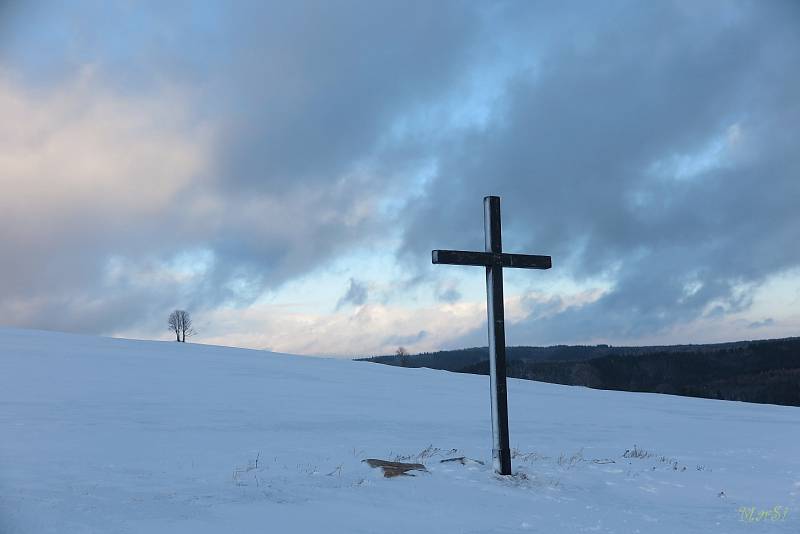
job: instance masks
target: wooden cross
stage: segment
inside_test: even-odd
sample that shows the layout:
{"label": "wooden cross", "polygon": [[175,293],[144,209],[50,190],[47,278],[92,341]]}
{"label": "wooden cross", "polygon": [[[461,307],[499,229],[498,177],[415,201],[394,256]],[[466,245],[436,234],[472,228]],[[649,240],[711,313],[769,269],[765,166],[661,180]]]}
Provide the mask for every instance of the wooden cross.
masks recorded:
{"label": "wooden cross", "polygon": [[486,196],[484,203],[485,252],[479,252],[448,250],[432,250],[432,264],[441,264],[481,266],[486,267],[486,274],[491,405],[493,440],[493,463],[495,471],[502,475],[511,475],[511,463],[509,442],[506,374],[506,349],[505,345],[503,288],[502,268],[507,267],[538,269],[549,269],[552,265],[550,256],[515,254],[502,253],[501,236],[500,197],[495,196]]}

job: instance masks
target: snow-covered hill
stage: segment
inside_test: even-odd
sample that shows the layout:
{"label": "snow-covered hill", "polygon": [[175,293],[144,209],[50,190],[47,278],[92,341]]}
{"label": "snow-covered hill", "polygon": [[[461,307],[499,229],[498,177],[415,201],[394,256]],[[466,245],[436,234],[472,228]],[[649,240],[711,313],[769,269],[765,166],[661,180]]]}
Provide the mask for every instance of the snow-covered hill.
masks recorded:
{"label": "snow-covered hill", "polygon": [[[500,478],[491,473],[488,377],[171,342],[142,342],[0,328],[0,533],[69,533],[404,532],[631,532],[654,533],[721,532],[799,532],[800,524],[800,408],[603,391],[511,380],[509,395],[515,477]],[[386,479],[361,461],[368,457],[388,459],[403,457],[424,462],[429,473]],[[439,462],[459,455],[485,462],[480,463]]]}

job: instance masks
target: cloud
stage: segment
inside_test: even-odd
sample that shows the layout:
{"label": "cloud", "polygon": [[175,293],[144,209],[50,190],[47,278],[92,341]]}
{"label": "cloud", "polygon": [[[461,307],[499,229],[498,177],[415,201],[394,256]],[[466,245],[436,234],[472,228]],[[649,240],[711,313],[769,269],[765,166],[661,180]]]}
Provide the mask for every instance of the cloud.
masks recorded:
{"label": "cloud", "polygon": [[401,346],[419,343],[426,338],[430,334],[425,330],[421,330],[414,334],[409,335],[389,336],[383,342],[384,345],[394,345]]}
{"label": "cloud", "polygon": [[368,303],[354,311],[342,310],[333,313],[301,312],[286,306],[255,304],[244,309],[220,307],[195,317],[195,326],[201,334],[203,343],[243,346],[290,353],[347,357],[359,357],[382,354],[393,354],[400,343],[411,352],[434,351],[446,346],[455,347],[456,340],[485,321],[485,307],[472,303],[410,307],[387,306],[382,304]]}
{"label": "cloud", "polygon": [[206,164],[206,150],[212,132],[188,120],[178,92],[167,98],[122,98],[93,88],[89,69],[56,90],[28,91],[0,72],[0,138],[4,140],[0,155],[0,246],[4,259],[0,272],[0,319],[3,323],[82,331],[96,331],[128,323],[158,301],[159,285],[142,288],[108,286],[104,271],[112,255],[123,253],[145,264],[160,256],[169,257],[190,231],[180,218],[181,199]]}
{"label": "cloud", "polygon": [[447,303],[454,303],[460,300],[462,296],[460,292],[454,287],[444,287],[446,288],[441,288],[437,295],[438,300]]}
{"label": "cloud", "polygon": [[[31,4],[15,10],[0,51],[3,98],[4,140],[3,164],[4,212],[8,221],[0,243],[14,260],[0,268],[1,323],[109,333],[137,321],[155,322],[156,310],[176,305],[212,308],[230,302],[246,306],[267,290],[320,267],[352,247],[385,233],[392,222],[379,212],[385,193],[398,187],[399,167],[381,158],[397,159],[385,138],[408,109],[444,95],[464,67],[477,29],[477,13],[454,2],[421,3],[415,7],[370,2],[273,4],[241,3],[220,9],[210,4],[141,6],[80,2],[68,8]],[[110,259],[123,263],[131,279],[173,263],[197,250],[211,257],[206,269],[189,284],[155,283],[134,289],[101,283]]]}
{"label": "cloud", "polygon": [[[506,250],[553,255],[554,271],[532,273],[529,290],[547,291],[514,327],[520,343],[575,341],[603,336],[629,339],[671,331],[675,325],[746,310],[763,280],[800,264],[799,233],[800,161],[795,132],[799,117],[797,7],[789,3],[613,3],[566,8],[559,4],[428,2],[401,3],[349,2],[131,4],[86,2],[65,6],[17,5],[0,30],[0,187],[0,251],[0,323],[98,333],[159,332],[168,311],[176,306],[213,316],[220,310],[259,310],[259,300],[292,279],[311,275],[361,246],[400,242],[396,255],[405,279],[374,281],[390,295],[406,292],[409,279],[430,289],[430,309],[467,305],[468,289],[429,267],[432,248],[474,248],[482,243],[481,196],[502,195]],[[350,286],[329,321],[316,317],[317,333],[376,351],[387,338],[430,332],[421,342],[430,346],[484,333],[482,324],[455,315],[449,331],[375,316],[407,313],[389,299],[382,308],[373,306],[354,266]],[[555,298],[548,285],[564,280],[594,294],[586,299]],[[374,339],[361,344],[334,328],[363,329],[359,321],[372,321]],[[261,339],[232,327],[241,341],[218,332],[209,337],[249,345]],[[315,340],[305,347],[285,342],[281,346],[311,351],[324,347]],[[345,314],[345,302],[363,307],[358,318]],[[259,327],[282,328],[275,320]]]}
{"label": "cloud", "polygon": [[770,318],[766,318],[759,321],[755,321],[748,324],[748,328],[755,329],[776,325],[774,319]]}
{"label": "cloud", "polygon": [[[572,342],[601,336],[632,339],[701,317],[715,307],[727,314],[749,306],[748,296],[767,278],[800,264],[800,215],[794,199],[800,198],[800,153],[795,133],[800,113],[800,73],[793,67],[800,59],[800,39],[795,31],[798,11],[789,4],[715,4],[697,8],[681,3],[642,4],[619,3],[580,19],[555,12],[537,22],[520,15],[529,32],[514,36],[516,54],[537,56],[531,67],[511,75],[488,123],[458,136],[440,150],[437,172],[413,210],[413,221],[405,232],[403,255],[421,260],[432,248],[474,248],[482,240],[481,196],[498,193],[503,199],[506,250],[553,255],[553,272],[531,274],[532,280],[561,275],[579,282],[605,276],[613,288],[596,301],[567,309],[547,319],[531,320],[519,326],[529,342]],[[565,34],[540,33],[538,23]]]}
{"label": "cloud", "polygon": [[368,296],[368,289],[366,284],[350,277],[348,288],[344,295],[339,299],[336,305],[336,311],[349,304],[356,306],[360,306],[366,303]]}

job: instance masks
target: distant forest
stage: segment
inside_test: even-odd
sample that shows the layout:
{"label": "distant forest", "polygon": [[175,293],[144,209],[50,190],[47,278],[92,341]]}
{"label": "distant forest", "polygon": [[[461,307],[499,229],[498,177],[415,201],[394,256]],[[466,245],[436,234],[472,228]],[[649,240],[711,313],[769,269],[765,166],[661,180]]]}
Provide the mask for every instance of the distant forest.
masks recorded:
{"label": "distant forest", "polygon": [[[796,406],[800,406],[800,337],[782,339],[695,345],[616,347],[606,345],[588,346],[507,347],[507,372],[509,377],[610,390],[662,393],[686,396]],[[474,374],[488,374],[488,349],[483,347],[407,355],[372,356],[361,360],[396,366],[422,367]]]}

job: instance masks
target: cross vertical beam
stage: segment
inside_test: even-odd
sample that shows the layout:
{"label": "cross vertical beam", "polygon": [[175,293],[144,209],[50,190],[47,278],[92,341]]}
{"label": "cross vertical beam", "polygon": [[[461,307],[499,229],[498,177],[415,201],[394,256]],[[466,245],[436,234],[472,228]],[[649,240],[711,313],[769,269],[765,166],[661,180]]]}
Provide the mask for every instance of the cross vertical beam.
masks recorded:
{"label": "cross vertical beam", "polygon": [[511,467],[508,422],[507,382],[502,268],[550,269],[552,265],[551,256],[502,253],[500,206],[500,198],[495,196],[486,196],[484,200],[485,251],[432,250],[432,264],[483,266],[486,270],[491,408],[493,439],[493,466],[495,471],[502,475],[511,475]]}
{"label": "cross vertical beam", "polygon": [[[486,268],[487,308],[488,318],[488,341],[490,376],[490,388],[493,437],[493,466],[495,471],[502,475],[511,475],[508,417],[507,384],[504,317],[504,306],[502,264],[498,261]],[[484,198],[485,251],[493,254],[502,254],[500,203],[499,197],[489,196]]]}

